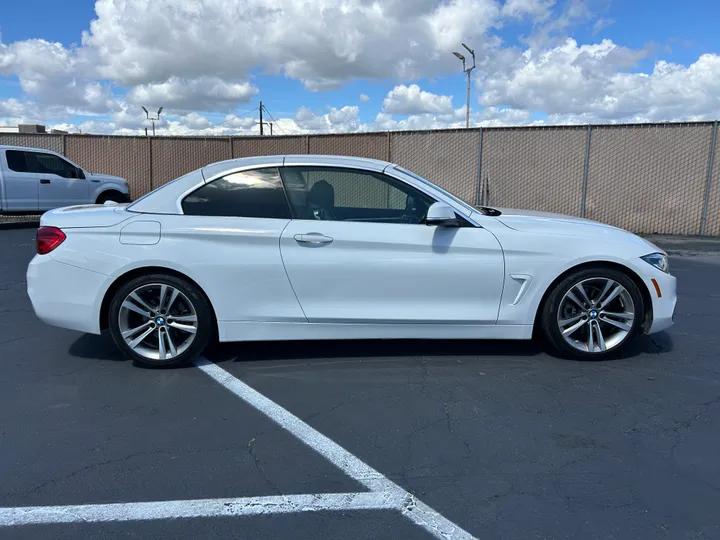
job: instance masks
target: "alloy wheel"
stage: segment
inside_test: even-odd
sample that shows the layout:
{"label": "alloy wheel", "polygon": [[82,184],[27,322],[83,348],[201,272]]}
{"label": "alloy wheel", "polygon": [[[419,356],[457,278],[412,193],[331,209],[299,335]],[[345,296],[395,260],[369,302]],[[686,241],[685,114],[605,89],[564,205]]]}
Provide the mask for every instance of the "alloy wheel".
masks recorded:
{"label": "alloy wheel", "polygon": [[145,358],[158,361],[170,361],[184,353],[192,345],[198,330],[198,319],[194,306],[185,294],[173,286],[161,283],[153,283],[140,286],[126,296],[120,307],[118,321],[121,336],[129,348]]}
{"label": "alloy wheel", "polygon": [[631,295],[625,287],[616,281],[608,278],[597,277],[583,280],[572,286],[565,294],[560,302],[557,314],[557,322],[561,335],[570,346],[580,351],[592,353],[604,353],[617,347],[627,339],[633,328],[636,310]]}

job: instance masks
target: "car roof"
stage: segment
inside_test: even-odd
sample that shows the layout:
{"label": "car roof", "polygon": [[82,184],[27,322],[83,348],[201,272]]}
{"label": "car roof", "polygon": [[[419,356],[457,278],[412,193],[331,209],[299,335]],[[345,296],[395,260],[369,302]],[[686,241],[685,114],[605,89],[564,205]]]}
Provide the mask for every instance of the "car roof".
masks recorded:
{"label": "car roof", "polygon": [[0,145],[0,150],[7,150],[30,151],[48,152],[58,154],[58,152],[54,150],[42,148],[28,147],[23,146],[5,145]]}
{"label": "car roof", "polygon": [[211,164],[202,169],[203,175],[207,180],[240,167],[271,165],[275,166],[312,165],[342,167],[359,168],[377,171],[382,171],[392,163],[374,159],[349,156],[301,154],[291,154],[289,155],[274,155],[232,159]]}
{"label": "car roof", "polygon": [[144,213],[179,214],[178,199],[197,188],[200,184],[207,182],[231,172],[267,166],[279,167],[284,166],[318,166],[356,168],[380,172],[386,169],[391,163],[375,159],[347,156],[300,154],[302,155],[277,155],[250,157],[227,160],[211,164],[183,176],[148,194],[129,206],[128,210]]}

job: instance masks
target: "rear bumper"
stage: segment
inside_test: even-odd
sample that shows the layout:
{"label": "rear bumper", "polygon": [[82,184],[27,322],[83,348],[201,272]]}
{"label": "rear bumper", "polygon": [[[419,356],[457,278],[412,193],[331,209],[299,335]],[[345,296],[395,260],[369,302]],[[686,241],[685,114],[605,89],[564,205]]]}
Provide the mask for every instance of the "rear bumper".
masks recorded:
{"label": "rear bumper", "polygon": [[56,261],[49,255],[36,255],[30,263],[27,272],[27,291],[36,315],[44,322],[50,325],[82,332],[100,334],[100,323],[99,314],[102,295],[108,276]]}

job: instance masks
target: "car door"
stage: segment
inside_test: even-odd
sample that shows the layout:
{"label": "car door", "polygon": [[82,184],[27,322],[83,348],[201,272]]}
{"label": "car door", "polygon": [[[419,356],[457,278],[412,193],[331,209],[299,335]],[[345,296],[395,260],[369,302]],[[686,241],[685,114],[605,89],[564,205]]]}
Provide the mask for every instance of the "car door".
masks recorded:
{"label": "car door", "polygon": [[282,256],[289,279],[309,322],[496,324],[503,283],[503,256],[499,243],[491,233],[466,221],[462,227],[427,226],[424,221],[428,207],[436,201],[432,197],[397,179],[375,172],[353,169],[299,166],[282,168],[282,173],[294,218],[284,230],[280,243]]}
{"label": "car door", "polygon": [[240,328],[248,323],[267,322],[307,322],[294,293],[282,263],[279,247],[281,233],[290,221],[290,212],[277,168],[265,167],[257,169],[233,172],[208,182],[186,196],[181,203],[184,215],[167,215],[162,217],[162,241],[166,249],[178,254],[183,265],[189,268],[211,300],[220,326],[221,338],[231,340],[244,331]]}
{"label": "car door", "polygon": [[66,160],[52,153],[36,152],[26,152],[27,163],[30,171],[36,174],[39,180],[38,185],[39,210],[43,211],[55,208],[89,203],[89,183],[80,169]]}
{"label": "car door", "polygon": [[38,210],[38,192],[39,178],[34,174],[29,172],[25,152],[21,150],[7,150],[2,153],[3,184],[7,210],[13,212]]}

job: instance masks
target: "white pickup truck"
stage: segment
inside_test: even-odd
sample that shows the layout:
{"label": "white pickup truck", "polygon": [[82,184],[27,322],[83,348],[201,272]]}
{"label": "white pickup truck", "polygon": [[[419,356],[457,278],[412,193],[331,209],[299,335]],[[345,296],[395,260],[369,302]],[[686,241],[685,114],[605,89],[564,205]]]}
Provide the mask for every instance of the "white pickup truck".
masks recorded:
{"label": "white pickup truck", "polygon": [[43,212],[54,208],[84,204],[102,204],[107,201],[122,202],[130,202],[127,180],[119,177],[101,174],[94,174],[84,170],[61,155],[48,150],[0,145],[0,213]]}

